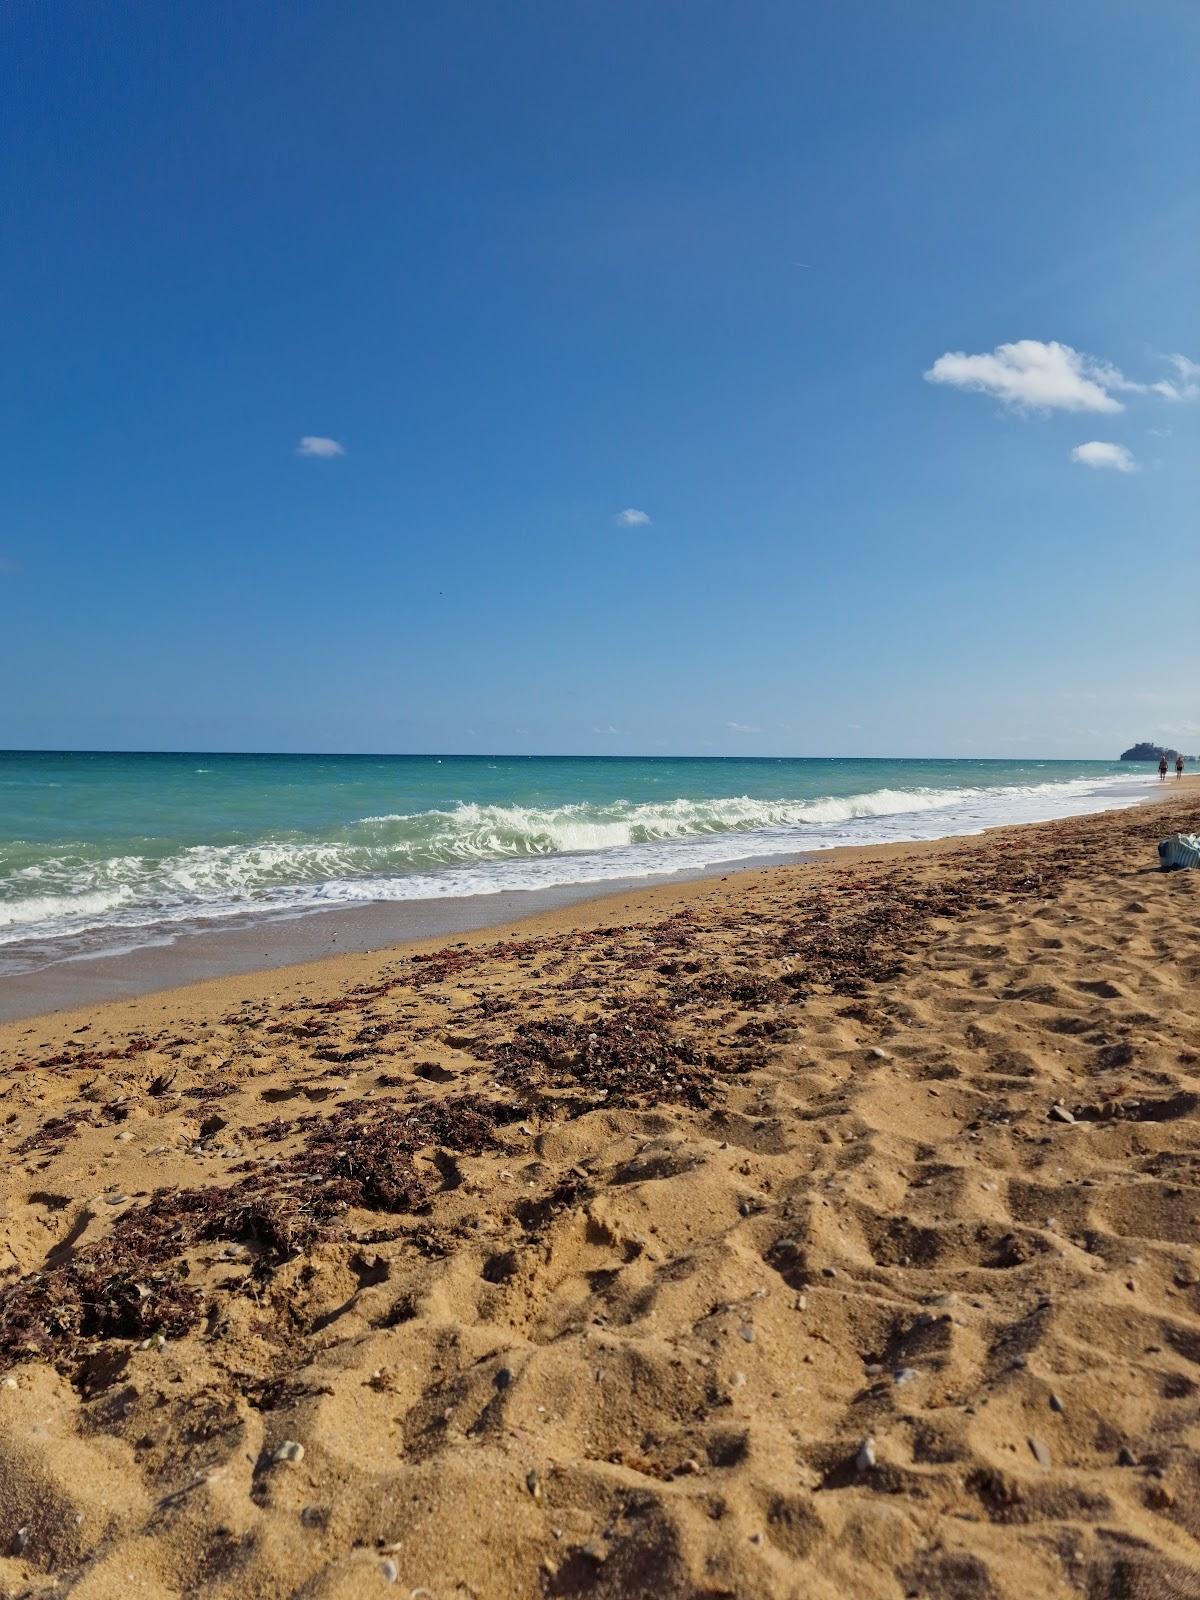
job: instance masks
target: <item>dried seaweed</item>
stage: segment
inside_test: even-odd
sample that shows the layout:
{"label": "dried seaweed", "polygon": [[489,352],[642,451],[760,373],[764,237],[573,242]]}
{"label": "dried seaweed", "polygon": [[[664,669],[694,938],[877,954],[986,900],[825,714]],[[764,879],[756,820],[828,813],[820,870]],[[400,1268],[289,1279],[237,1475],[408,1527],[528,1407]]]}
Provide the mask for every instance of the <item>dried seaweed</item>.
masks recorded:
{"label": "dried seaweed", "polygon": [[522,1108],[507,1102],[462,1095],[418,1104],[362,1099],[323,1116],[302,1119],[309,1136],[300,1152],[279,1163],[249,1163],[246,1175],[230,1186],[158,1190],[146,1204],[115,1217],[106,1238],[77,1250],[63,1263],[24,1277],[0,1293],[0,1355],[12,1361],[43,1354],[76,1359],[81,1343],[104,1338],[140,1339],[152,1333],[179,1334],[200,1319],[201,1293],[187,1283],[186,1251],[205,1241],[239,1242],[254,1247],[254,1270],[260,1277],[330,1233],[349,1207],[400,1213],[421,1209],[442,1180],[436,1169],[418,1170],[415,1157],[430,1147],[444,1147],[457,1154],[478,1154],[495,1142],[495,1128],[522,1115]]}
{"label": "dried seaweed", "polygon": [[87,1112],[80,1110],[70,1110],[59,1116],[50,1118],[35,1131],[26,1137],[16,1148],[15,1154],[19,1156],[27,1155],[61,1143],[74,1134],[80,1126],[92,1126],[92,1119]]}
{"label": "dried seaweed", "polygon": [[609,1017],[586,1023],[563,1017],[526,1022],[506,1041],[487,1048],[500,1082],[524,1089],[542,1083],[558,1088],[582,1087],[594,1099],[610,1105],[629,1105],[645,1099],[702,1108],[712,1104],[721,1091],[712,1053],[675,1029],[669,1009],[651,1001],[638,1001],[618,1007]]}

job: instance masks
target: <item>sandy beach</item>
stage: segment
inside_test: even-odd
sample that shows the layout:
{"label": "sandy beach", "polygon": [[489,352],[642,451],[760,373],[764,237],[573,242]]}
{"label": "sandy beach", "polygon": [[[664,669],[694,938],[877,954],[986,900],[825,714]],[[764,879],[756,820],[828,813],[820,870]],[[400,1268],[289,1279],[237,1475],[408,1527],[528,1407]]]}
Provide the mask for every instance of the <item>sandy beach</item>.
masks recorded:
{"label": "sandy beach", "polygon": [[1171,828],[1200,829],[1200,785],[1189,780],[1135,809],[633,891],[459,938],[242,975],[0,1027],[0,1137],[5,1158],[0,1303],[0,1595],[410,1596],[417,1600],[721,1596],[957,1600],[1200,1597],[1200,874],[1156,871],[1155,842]]}

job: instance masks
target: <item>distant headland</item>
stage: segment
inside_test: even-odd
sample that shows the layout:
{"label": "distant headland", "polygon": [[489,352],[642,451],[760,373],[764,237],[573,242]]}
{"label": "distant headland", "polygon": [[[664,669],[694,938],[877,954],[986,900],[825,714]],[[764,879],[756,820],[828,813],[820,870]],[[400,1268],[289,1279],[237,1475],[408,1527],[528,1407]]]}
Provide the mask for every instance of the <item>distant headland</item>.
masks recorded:
{"label": "distant headland", "polygon": [[[1164,754],[1169,761],[1174,761],[1179,752],[1172,748],[1158,746],[1148,741],[1142,741],[1123,751],[1118,759],[1125,761],[1158,761]],[[1197,759],[1184,756],[1185,761]]]}

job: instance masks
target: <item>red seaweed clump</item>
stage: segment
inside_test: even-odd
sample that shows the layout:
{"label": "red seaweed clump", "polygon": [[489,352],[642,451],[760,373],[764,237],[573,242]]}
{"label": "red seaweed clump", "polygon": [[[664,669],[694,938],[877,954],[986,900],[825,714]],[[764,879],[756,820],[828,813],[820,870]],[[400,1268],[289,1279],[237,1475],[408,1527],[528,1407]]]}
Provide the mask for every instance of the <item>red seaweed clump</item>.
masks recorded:
{"label": "red seaweed clump", "polygon": [[56,1146],[60,1146],[82,1126],[92,1125],[92,1117],[84,1110],[71,1110],[59,1116],[50,1118],[16,1147],[15,1155],[24,1156]]}
{"label": "red seaweed clump", "polygon": [[584,1022],[562,1017],[530,1021],[521,1025],[510,1039],[487,1049],[501,1083],[524,1091],[542,1083],[558,1089],[583,1088],[592,1103],[627,1106],[645,1102],[685,1104],[700,1109],[713,1103],[720,1091],[711,1053],[675,1028],[670,1010],[653,1001],[636,1001],[620,1007],[602,1019]]}
{"label": "red seaweed clump", "polygon": [[523,1115],[520,1105],[466,1095],[415,1103],[366,1098],[296,1124],[308,1134],[302,1149],[282,1161],[253,1163],[233,1185],[158,1190],[148,1202],[117,1215],[101,1241],[60,1253],[61,1259],[0,1289],[0,1357],[14,1361],[39,1355],[76,1358],[83,1344],[104,1338],[141,1339],[155,1333],[178,1335],[199,1320],[203,1310],[203,1294],[189,1283],[188,1251],[205,1242],[236,1242],[253,1248],[251,1278],[267,1277],[279,1264],[333,1233],[349,1208],[405,1214],[422,1209],[444,1181],[435,1163],[418,1166],[419,1153],[440,1147],[456,1154],[476,1155],[495,1143],[495,1130]]}

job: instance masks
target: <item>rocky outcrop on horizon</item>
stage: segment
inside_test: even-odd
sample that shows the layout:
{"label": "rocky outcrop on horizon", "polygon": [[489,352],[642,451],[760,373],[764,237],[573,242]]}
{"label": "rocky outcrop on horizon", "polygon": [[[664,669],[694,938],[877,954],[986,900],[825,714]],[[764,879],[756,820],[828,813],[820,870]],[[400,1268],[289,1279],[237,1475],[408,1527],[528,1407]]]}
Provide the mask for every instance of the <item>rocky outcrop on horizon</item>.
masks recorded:
{"label": "rocky outcrop on horizon", "polygon": [[1148,741],[1142,741],[1122,752],[1119,759],[1123,761],[1152,761],[1157,762],[1164,753],[1169,761],[1174,761],[1179,752],[1172,748],[1166,748],[1155,745]]}

